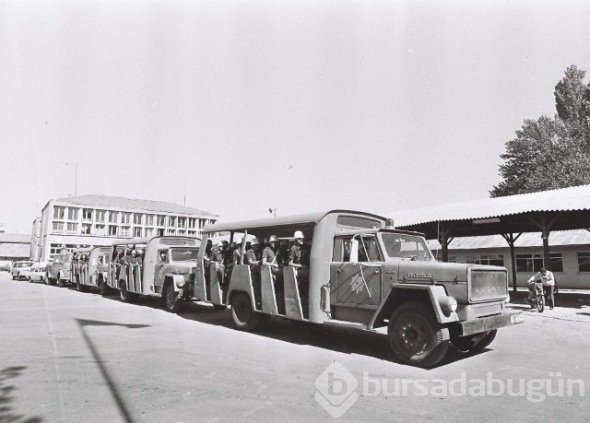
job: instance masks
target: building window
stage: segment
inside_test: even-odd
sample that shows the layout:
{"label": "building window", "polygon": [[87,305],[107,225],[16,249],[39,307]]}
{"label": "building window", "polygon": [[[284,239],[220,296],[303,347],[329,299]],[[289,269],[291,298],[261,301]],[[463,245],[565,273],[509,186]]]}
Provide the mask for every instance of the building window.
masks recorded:
{"label": "building window", "polygon": [[109,214],[109,222],[112,223],[118,223],[118,212],[110,211]]}
{"label": "building window", "polygon": [[77,233],[78,231],[78,224],[76,223],[67,223],[67,232],[70,233]]}
{"label": "building window", "polygon": [[91,233],[91,224],[83,223],[82,226],[82,234],[85,235],[90,235]]}
{"label": "building window", "polygon": [[164,229],[162,228],[158,228],[157,231],[157,236],[164,236]]}
{"label": "building window", "polygon": [[154,232],[154,229],[152,228],[145,228],[144,231],[144,236],[147,237],[152,237]]}
{"label": "building window", "polygon": [[178,235],[182,235],[182,236],[186,235],[186,230],[182,229],[178,229],[177,233]]}
{"label": "building window", "polygon": [[[544,265],[543,254],[539,253],[531,253],[527,254],[516,254],[516,268],[517,272],[538,272]],[[563,272],[563,261],[561,253],[550,253],[550,266],[552,271],[557,272]]]}
{"label": "building window", "polygon": [[550,253],[550,258],[549,256],[550,264],[550,270],[553,272],[563,272],[563,263],[562,254],[560,253]]}
{"label": "building window", "polygon": [[120,232],[120,236],[123,237],[130,237],[130,227],[128,226],[122,226]]}
{"label": "building window", "polygon": [[54,206],[54,210],[53,217],[55,219],[61,219],[61,220],[65,219],[65,207]]}
{"label": "building window", "polygon": [[173,228],[168,228],[166,231],[166,235],[174,235],[176,234],[176,230]]}
{"label": "building window", "polygon": [[578,252],[577,254],[578,266],[578,271],[581,272],[590,272],[590,252]]}
{"label": "building window", "polygon": [[117,236],[118,228],[117,226],[113,225],[109,225],[108,230],[108,235],[111,236]]}
{"label": "building window", "polygon": [[134,224],[137,225],[141,225],[142,223],[143,214],[139,213],[135,213],[134,216]]}
{"label": "building window", "polygon": [[95,213],[95,221],[98,222],[105,222],[105,211],[103,210],[96,210]]}
{"label": "building window", "polygon": [[134,230],[134,237],[141,237],[142,232],[142,228],[140,227],[135,227]]}
{"label": "building window", "polygon": [[169,216],[168,219],[168,226],[172,227],[176,226],[176,217],[174,216]]}
{"label": "building window", "polygon": [[97,224],[95,227],[95,231],[94,232],[96,236],[106,236],[105,225],[101,225]]}
{"label": "building window", "polygon": [[62,222],[53,222],[52,227],[53,232],[63,232],[64,228],[64,223]]}
{"label": "building window", "polygon": [[179,217],[178,220],[178,227],[181,228],[186,228],[186,218],[184,217]]}
{"label": "building window", "polygon": [[472,263],[476,264],[485,265],[504,266],[504,257],[501,255],[482,255],[475,257],[468,257],[468,263]]}
{"label": "building window", "polygon": [[154,224],[154,215],[146,215],[145,218],[145,225],[148,226],[153,226]]}
{"label": "building window", "polygon": [[121,223],[125,224],[129,224],[130,222],[131,217],[131,213],[127,213],[123,212],[125,213],[121,213]]}
{"label": "building window", "polygon": [[194,218],[189,218],[188,221],[189,224],[189,228],[194,229],[196,226],[196,219]]}
{"label": "building window", "polygon": [[70,208],[72,207],[68,208],[68,220],[78,220],[78,215],[79,209],[77,208]]}
{"label": "building window", "polygon": [[85,209],[87,208],[83,209],[83,215],[82,219],[85,221],[91,221],[92,219],[92,209]]}
{"label": "building window", "polygon": [[166,217],[162,215],[158,215],[157,218],[157,226],[163,227],[164,225],[165,227]]}
{"label": "building window", "polygon": [[196,235],[196,231],[192,230],[188,230],[187,235],[191,237],[195,237]]}

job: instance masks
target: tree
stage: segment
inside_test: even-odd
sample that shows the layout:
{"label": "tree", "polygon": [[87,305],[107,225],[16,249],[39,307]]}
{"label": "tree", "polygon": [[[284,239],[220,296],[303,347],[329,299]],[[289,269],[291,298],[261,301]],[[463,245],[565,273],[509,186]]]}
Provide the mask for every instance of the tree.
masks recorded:
{"label": "tree", "polygon": [[590,88],[583,83],[585,72],[572,65],[566,70],[564,78],[555,86],[555,94],[557,114],[554,118],[543,116],[535,120],[526,120],[520,130],[516,131],[516,138],[506,142],[506,152],[500,156],[504,161],[499,168],[502,181],[489,192],[494,197],[554,189],[590,183]]}

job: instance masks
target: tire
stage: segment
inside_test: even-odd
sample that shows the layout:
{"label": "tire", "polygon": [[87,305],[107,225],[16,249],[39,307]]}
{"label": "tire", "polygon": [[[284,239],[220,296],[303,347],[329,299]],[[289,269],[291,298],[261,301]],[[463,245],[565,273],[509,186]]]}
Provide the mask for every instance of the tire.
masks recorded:
{"label": "tire", "polygon": [[497,334],[497,329],[489,331],[482,333],[469,336],[452,339],[452,343],[459,351],[464,352],[473,352],[480,351],[490,345],[495,338]]}
{"label": "tire", "polygon": [[441,326],[436,320],[430,308],[421,303],[414,302],[401,305],[390,316],[388,328],[388,339],[393,353],[398,362],[421,367],[431,367],[437,364],[445,357],[449,347],[449,340],[439,340],[438,335]]}
{"label": "tire", "polygon": [[102,276],[99,276],[98,285],[99,291],[102,296],[105,296],[109,294],[109,288],[106,282]]}
{"label": "tire", "polygon": [[178,300],[178,295],[173,286],[171,281],[165,282],[164,288],[162,292],[162,296],[164,307],[167,311],[173,313],[177,313],[180,309],[181,305],[181,301]]}
{"label": "tire", "polygon": [[119,290],[120,298],[121,302],[127,303],[132,301],[133,299],[133,293],[131,293],[127,290],[126,283],[124,280],[120,280],[119,283]]}
{"label": "tire", "polygon": [[264,315],[253,310],[249,296],[244,293],[238,293],[233,296],[231,301],[232,317],[234,323],[238,329],[246,331],[253,331],[257,329],[262,322]]}
{"label": "tire", "polygon": [[545,299],[543,295],[538,295],[537,298],[537,302],[536,307],[539,313],[541,313],[544,311],[545,305]]}

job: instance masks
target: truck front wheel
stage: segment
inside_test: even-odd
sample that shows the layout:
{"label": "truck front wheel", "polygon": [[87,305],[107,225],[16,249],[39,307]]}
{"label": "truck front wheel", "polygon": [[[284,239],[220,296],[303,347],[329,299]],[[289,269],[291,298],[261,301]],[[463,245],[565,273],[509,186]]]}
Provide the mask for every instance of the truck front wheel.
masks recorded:
{"label": "truck front wheel", "polygon": [[181,304],[178,298],[178,294],[175,290],[172,281],[166,281],[163,291],[163,298],[164,306],[166,310],[172,313],[177,313],[180,309]]}
{"label": "truck front wheel", "polygon": [[413,302],[401,305],[393,311],[389,319],[388,332],[388,339],[395,357],[400,363],[423,367],[431,367],[439,363],[445,356],[449,347],[449,341],[439,338],[439,332],[442,328],[433,315],[432,310],[422,303]]}

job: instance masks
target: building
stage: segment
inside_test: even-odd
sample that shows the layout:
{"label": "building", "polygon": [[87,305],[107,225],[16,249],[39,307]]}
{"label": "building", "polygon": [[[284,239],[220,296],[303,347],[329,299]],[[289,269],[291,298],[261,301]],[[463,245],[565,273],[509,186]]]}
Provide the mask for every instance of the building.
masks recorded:
{"label": "building", "polygon": [[[200,237],[203,226],[217,221],[217,216],[205,211],[194,208],[166,202],[99,195],[84,195],[51,200],[43,207],[39,223],[39,245],[35,259],[45,261],[55,256],[63,246],[69,248],[112,245],[113,240],[136,237],[147,237],[169,235]],[[35,236],[35,221],[33,225],[33,239]]]}
{"label": "building", "polygon": [[[552,231],[550,238],[551,245],[550,260],[551,269],[560,287],[567,289],[590,289],[590,232],[586,230]],[[508,275],[512,274],[512,263],[510,249],[502,235],[480,236],[454,238],[448,245],[449,262],[454,262],[484,264],[504,266],[508,269]],[[516,249],[515,260],[517,286],[526,287],[526,281],[544,265],[543,248],[543,241],[540,233],[523,233],[517,240],[515,244]],[[440,259],[440,244],[435,240],[429,240],[429,246],[435,255]]]}
{"label": "building", "polygon": [[3,232],[0,235],[0,261],[9,261],[28,260],[30,253],[30,236],[25,234],[11,234]]}
{"label": "building", "polygon": [[41,216],[34,219],[32,227],[32,232],[30,242],[30,258],[34,260],[38,259],[40,256],[40,249],[41,243],[40,245],[41,235]]}

